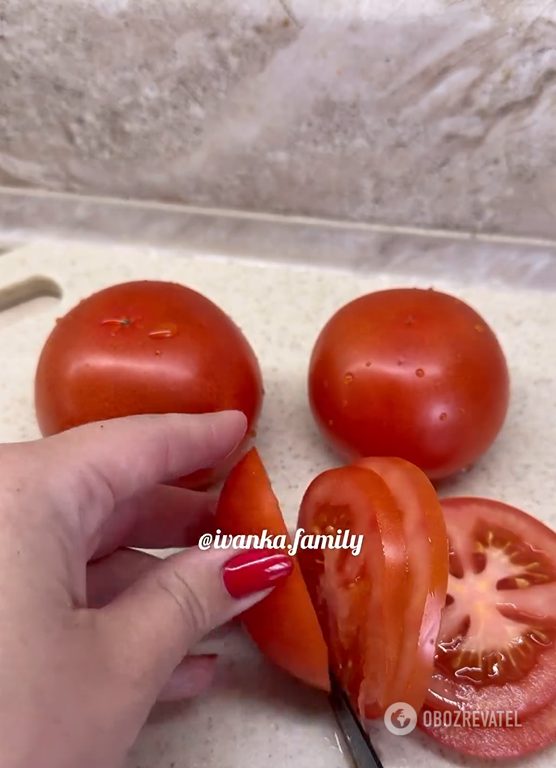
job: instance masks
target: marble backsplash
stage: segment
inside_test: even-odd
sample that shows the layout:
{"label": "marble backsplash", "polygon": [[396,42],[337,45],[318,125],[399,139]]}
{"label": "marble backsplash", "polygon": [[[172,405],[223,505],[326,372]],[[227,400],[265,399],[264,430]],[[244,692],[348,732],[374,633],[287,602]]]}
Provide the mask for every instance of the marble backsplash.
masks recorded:
{"label": "marble backsplash", "polygon": [[0,0],[0,185],[9,186],[354,221],[527,236],[556,239],[556,3],[543,0],[241,0],[59,0]]}

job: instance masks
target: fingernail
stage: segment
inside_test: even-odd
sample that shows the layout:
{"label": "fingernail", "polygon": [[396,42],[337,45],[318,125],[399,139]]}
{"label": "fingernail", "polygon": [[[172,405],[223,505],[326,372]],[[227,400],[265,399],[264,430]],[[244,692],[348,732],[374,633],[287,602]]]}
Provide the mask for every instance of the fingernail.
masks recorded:
{"label": "fingernail", "polygon": [[222,570],[222,575],[225,587],[230,595],[235,598],[240,598],[267,589],[290,575],[293,569],[293,559],[286,554],[265,552],[247,551],[235,556],[226,563]]}

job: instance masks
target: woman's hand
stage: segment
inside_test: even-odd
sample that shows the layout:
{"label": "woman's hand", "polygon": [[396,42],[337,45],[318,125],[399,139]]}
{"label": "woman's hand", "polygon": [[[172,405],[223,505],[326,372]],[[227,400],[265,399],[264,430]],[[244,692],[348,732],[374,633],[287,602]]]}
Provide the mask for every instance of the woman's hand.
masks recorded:
{"label": "woman's hand", "polygon": [[[198,535],[210,530],[214,499],[206,494],[160,484],[219,463],[242,441],[247,420],[237,411],[206,415],[138,416],[87,425],[44,440],[0,446],[0,751],[2,768],[119,768],[156,700],[193,696],[210,684],[214,670],[214,658],[185,656],[204,635],[266,596],[274,582],[290,574],[291,562],[285,554],[197,549]],[[163,560],[127,548],[189,547],[193,548]]]}

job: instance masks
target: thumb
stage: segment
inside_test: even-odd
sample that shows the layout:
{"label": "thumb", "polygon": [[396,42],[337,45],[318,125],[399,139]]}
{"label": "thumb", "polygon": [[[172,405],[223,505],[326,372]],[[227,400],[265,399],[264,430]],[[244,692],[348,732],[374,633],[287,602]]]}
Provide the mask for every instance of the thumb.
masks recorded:
{"label": "thumb", "polygon": [[169,557],[148,572],[99,613],[100,624],[107,637],[109,651],[118,669],[135,684],[139,681],[144,693],[154,700],[184,656],[207,634],[266,597],[276,584],[289,576],[293,569],[293,561],[288,554],[267,550],[247,550],[239,553],[228,550],[194,548]]}

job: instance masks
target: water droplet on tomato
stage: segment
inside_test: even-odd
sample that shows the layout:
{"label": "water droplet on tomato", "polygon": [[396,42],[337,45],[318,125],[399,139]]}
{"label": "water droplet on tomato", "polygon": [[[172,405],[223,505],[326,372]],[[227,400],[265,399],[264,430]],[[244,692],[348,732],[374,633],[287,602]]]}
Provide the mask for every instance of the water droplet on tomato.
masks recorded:
{"label": "water droplet on tomato", "polygon": [[147,334],[149,337],[155,339],[171,338],[178,335],[178,330],[177,326],[173,323],[167,322],[169,323],[163,323],[159,325]]}
{"label": "water droplet on tomato", "polygon": [[444,412],[442,412],[439,417],[440,420],[443,421],[447,419],[447,414]]}
{"label": "water droplet on tomato", "polygon": [[424,370],[422,368],[418,368],[415,372],[415,375],[420,378],[424,376],[425,374]]}
{"label": "water droplet on tomato", "polygon": [[474,327],[477,332],[482,333],[485,331],[484,326],[480,324],[476,324]]}
{"label": "water droplet on tomato", "polygon": [[155,356],[159,356],[161,355],[161,351],[160,350],[156,350],[155,352]]}
{"label": "water droplet on tomato", "polygon": [[344,379],[345,384],[350,384],[353,382],[354,378],[353,374],[350,372],[349,372],[345,374]]}

